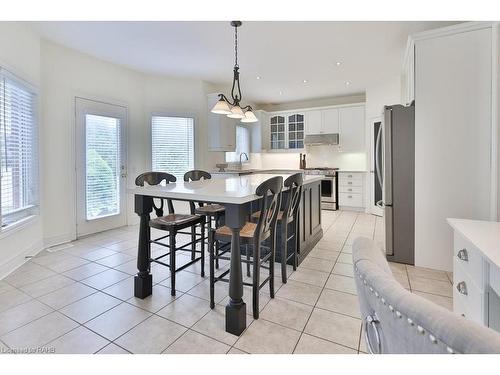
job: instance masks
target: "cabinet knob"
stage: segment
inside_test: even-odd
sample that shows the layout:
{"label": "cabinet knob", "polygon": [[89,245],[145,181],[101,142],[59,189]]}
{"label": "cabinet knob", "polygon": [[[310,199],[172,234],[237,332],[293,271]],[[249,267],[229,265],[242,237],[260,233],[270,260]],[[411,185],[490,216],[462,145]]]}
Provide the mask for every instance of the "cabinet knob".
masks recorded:
{"label": "cabinet knob", "polygon": [[352,191],[351,187],[350,189],[349,187],[348,191]]}
{"label": "cabinet knob", "polygon": [[351,194],[350,196],[349,194],[348,198],[352,198]]}
{"label": "cabinet knob", "polygon": [[465,281],[460,281],[462,282],[457,283],[456,288],[460,294],[467,295],[467,287]]}
{"label": "cabinet knob", "polygon": [[348,182],[349,185],[353,184],[351,183],[353,182]]}
{"label": "cabinet knob", "polygon": [[467,262],[468,260],[468,253],[466,249],[464,249],[466,248],[462,249],[457,253],[457,257],[462,260]]}
{"label": "cabinet knob", "polygon": [[352,177],[351,173],[349,176],[348,174],[348,177],[352,178]]}

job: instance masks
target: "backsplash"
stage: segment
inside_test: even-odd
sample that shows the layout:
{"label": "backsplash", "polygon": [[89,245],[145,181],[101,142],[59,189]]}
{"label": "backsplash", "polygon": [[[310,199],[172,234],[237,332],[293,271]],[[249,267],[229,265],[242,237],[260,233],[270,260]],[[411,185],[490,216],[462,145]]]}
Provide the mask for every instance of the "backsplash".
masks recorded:
{"label": "backsplash", "polygon": [[[367,156],[365,152],[356,153],[340,152],[333,148],[336,146],[314,146],[309,148],[306,153],[307,167],[337,167],[341,169],[362,170],[367,170]],[[287,152],[279,153],[269,152],[267,153],[252,153],[250,156],[250,168],[272,168],[295,169],[299,169],[299,156],[300,152]]]}

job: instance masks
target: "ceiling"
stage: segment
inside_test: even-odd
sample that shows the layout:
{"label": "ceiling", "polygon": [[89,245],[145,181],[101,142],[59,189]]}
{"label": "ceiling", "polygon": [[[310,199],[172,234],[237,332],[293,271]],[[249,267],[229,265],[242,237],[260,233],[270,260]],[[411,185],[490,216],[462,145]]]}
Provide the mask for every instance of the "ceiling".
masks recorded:
{"label": "ceiling", "polygon": [[[277,103],[348,95],[365,92],[366,88],[389,77],[399,74],[408,34],[452,24],[448,22],[244,22],[238,31],[239,61],[242,89],[244,98],[259,104]],[[201,79],[219,86],[226,86],[231,84],[234,61],[234,32],[228,22],[35,22],[32,27],[44,37],[55,42],[110,62],[122,65],[143,72]]]}

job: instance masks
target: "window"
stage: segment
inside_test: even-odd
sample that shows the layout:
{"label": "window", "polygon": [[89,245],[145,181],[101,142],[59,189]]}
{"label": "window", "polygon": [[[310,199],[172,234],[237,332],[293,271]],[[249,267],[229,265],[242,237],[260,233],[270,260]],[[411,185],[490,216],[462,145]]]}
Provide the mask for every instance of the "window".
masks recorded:
{"label": "window", "polygon": [[289,139],[288,144],[288,148],[293,149],[302,149],[304,146],[304,115],[300,114],[295,114],[288,117],[288,137]]}
{"label": "window", "polygon": [[180,117],[152,116],[152,170],[166,172],[176,176],[178,180],[182,181],[185,172],[194,169],[194,119],[190,117]]}
{"label": "window", "polygon": [[235,152],[226,152],[225,156],[226,162],[239,162],[241,153],[246,153],[249,157],[250,149],[250,133],[248,128],[237,124],[236,129],[236,147]]}
{"label": "window", "polygon": [[37,122],[37,95],[34,89],[4,70],[0,68],[0,185],[1,189],[0,202],[0,222],[2,229],[25,218],[38,213],[38,145]]}

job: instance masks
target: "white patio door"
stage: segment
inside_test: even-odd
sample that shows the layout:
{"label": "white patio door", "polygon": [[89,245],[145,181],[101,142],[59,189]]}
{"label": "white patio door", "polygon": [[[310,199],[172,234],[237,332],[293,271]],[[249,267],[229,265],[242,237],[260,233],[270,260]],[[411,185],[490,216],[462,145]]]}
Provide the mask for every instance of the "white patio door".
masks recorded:
{"label": "white patio door", "polygon": [[77,237],[126,225],[126,139],[127,111],[126,107],[76,97],[75,101],[76,129],[76,165],[77,187]]}

